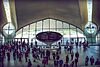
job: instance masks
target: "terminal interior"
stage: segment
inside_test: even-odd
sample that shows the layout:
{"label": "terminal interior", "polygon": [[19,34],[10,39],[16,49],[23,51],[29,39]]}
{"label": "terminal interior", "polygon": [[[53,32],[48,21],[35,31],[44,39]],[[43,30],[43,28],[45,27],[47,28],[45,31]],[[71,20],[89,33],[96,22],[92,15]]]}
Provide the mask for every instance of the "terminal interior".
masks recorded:
{"label": "terminal interior", "polygon": [[[0,67],[51,67],[49,66],[56,67],[100,67],[100,6],[99,8],[100,1],[98,0],[0,0]],[[75,53],[79,53],[79,57],[77,58]],[[91,56],[93,60],[93,64],[90,63],[92,63],[90,59],[91,59]],[[87,59],[87,55],[88,57],[88,61],[86,61]],[[62,65],[60,61],[64,62],[62,63]],[[73,55],[73,60],[72,57],[72,53]]]}

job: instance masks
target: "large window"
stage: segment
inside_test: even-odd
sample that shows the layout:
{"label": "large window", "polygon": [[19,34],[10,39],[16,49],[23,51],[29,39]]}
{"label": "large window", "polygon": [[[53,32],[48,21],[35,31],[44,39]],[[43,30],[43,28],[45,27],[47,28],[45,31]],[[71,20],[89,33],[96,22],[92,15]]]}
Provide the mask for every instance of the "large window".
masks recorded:
{"label": "large window", "polygon": [[4,43],[4,37],[0,32],[0,44]]}
{"label": "large window", "polygon": [[[80,38],[77,40],[82,40],[82,42],[85,38],[84,34],[83,36],[83,31],[82,31],[77,27],[66,22],[58,21],[60,20],[50,19],[46,19],[36,22],[33,23],[26,26],[22,28],[18,31],[17,31],[15,39],[16,38],[29,38],[29,42],[31,42],[33,39],[33,41],[37,41],[35,38],[35,35],[40,32],[47,31],[51,31],[58,32],[63,35],[62,41],[64,42],[62,42],[63,46],[66,42],[66,41],[71,39],[71,37],[73,41],[74,39],[74,41],[78,39],[76,38]],[[42,43],[38,41],[38,45],[39,44]],[[56,42],[55,44],[57,44]]]}
{"label": "large window", "polygon": [[4,35],[10,35],[14,33],[15,32],[15,28],[13,24],[12,23],[8,23],[3,27],[3,31]]}
{"label": "large window", "polygon": [[96,34],[97,30],[97,26],[93,23],[92,22],[88,22],[85,26],[85,31],[90,34]]}
{"label": "large window", "polygon": [[99,44],[100,42],[100,31],[99,31],[96,37],[96,40]]}

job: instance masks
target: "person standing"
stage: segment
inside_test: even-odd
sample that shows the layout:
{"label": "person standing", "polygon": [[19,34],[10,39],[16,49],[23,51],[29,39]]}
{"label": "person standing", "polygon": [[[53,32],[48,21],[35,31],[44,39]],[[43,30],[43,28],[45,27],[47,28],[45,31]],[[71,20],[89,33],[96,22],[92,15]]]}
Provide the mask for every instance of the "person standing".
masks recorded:
{"label": "person standing", "polygon": [[31,49],[33,47],[33,43],[31,39]]}
{"label": "person standing", "polygon": [[95,63],[95,65],[100,65],[99,62],[99,60],[98,57]]}
{"label": "person standing", "polygon": [[44,57],[42,61],[43,67],[46,67],[46,63],[47,65],[48,63],[47,57]]}
{"label": "person standing", "polygon": [[63,63],[63,62],[62,58],[60,61],[59,59],[59,67],[62,67]]}
{"label": "person standing", "polygon": [[55,52],[52,53],[53,60],[55,60],[56,54],[55,56]]}
{"label": "person standing", "polygon": [[94,57],[92,56],[91,55],[90,60],[91,65],[95,64],[94,63]]}
{"label": "person standing", "polygon": [[78,61],[79,55],[78,50],[75,54],[75,56],[77,59]]}
{"label": "person standing", "polygon": [[37,65],[37,67],[40,67],[40,65]]}
{"label": "person standing", "polygon": [[16,53],[17,52],[13,51],[13,56],[14,62],[16,59]]}
{"label": "person standing", "polygon": [[50,58],[50,51],[48,50],[46,50],[46,55],[48,58],[49,60]]}
{"label": "person standing", "polygon": [[58,67],[58,60],[56,58],[54,61],[54,67]]}
{"label": "person standing", "polygon": [[75,67],[77,67],[78,63],[78,58],[75,58]]}
{"label": "person standing", "polygon": [[0,55],[0,66],[3,67],[4,67],[4,56],[2,52]]}
{"label": "person standing", "polygon": [[70,62],[69,61],[69,56],[67,54],[66,59],[66,63]]}
{"label": "person standing", "polygon": [[89,57],[87,56],[86,55],[85,62],[85,66],[88,66]]}
{"label": "person standing", "polygon": [[56,57],[56,60],[59,60],[60,58],[60,56],[58,54]]}
{"label": "person standing", "polygon": [[64,67],[69,67],[69,64],[65,62],[63,66]]}
{"label": "person standing", "polygon": [[71,67],[74,67],[74,60],[72,60],[71,65]]}
{"label": "person standing", "polygon": [[19,56],[19,61],[22,62],[22,53],[20,51]]}
{"label": "person standing", "polygon": [[28,54],[27,50],[25,53],[25,59],[27,63]]}
{"label": "person standing", "polygon": [[28,66],[26,67],[32,67],[32,64],[29,58],[28,62]]}
{"label": "person standing", "polygon": [[8,50],[7,54],[7,58],[9,59],[6,60],[10,61],[10,52]]}
{"label": "person standing", "polygon": [[37,42],[36,40],[35,42],[35,47],[37,48],[38,47]]}
{"label": "person standing", "polygon": [[74,52],[72,50],[71,56],[71,60],[73,60],[74,54]]}

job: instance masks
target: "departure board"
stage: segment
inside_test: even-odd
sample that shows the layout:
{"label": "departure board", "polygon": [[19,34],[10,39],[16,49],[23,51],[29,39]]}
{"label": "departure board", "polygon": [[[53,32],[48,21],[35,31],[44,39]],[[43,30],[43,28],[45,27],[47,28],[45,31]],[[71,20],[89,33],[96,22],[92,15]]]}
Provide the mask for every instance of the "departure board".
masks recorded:
{"label": "departure board", "polygon": [[60,33],[51,31],[47,31],[45,32],[41,32],[36,35],[37,40],[44,42],[54,42],[59,40],[63,37],[62,36]]}

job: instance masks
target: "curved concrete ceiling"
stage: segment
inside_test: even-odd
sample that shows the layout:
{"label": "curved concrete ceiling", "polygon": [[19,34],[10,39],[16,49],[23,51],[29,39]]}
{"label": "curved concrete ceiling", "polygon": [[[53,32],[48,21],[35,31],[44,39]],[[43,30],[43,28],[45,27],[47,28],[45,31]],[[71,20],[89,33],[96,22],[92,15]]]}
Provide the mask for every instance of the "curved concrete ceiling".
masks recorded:
{"label": "curved concrete ceiling", "polygon": [[93,9],[93,22],[97,24],[99,29],[100,29],[100,0],[93,0],[93,6],[94,4]]}
{"label": "curved concrete ceiling", "polygon": [[46,18],[52,18],[62,20],[68,22],[77,26],[81,28],[81,26],[82,22],[80,13],[79,4],[78,0],[24,0],[26,1],[20,0],[15,0],[15,5],[17,18],[18,28],[20,28],[35,21]]}
{"label": "curved concrete ceiling", "polygon": [[[13,8],[11,7],[12,13],[14,15],[16,15],[16,18],[13,19],[15,20],[17,18],[16,22],[17,24],[15,25],[19,25],[18,26],[17,30],[18,29],[22,27],[35,21],[40,20],[46,18],[52,18],[62,20],[77,26],[78,27],[82,29],[83,29],[85,24],[86,24],[87,19],[86,0],[82,1],[84,0],[16,0],[14,1],[10,0],[10,2],[14,2],[15,6],[15,11],[14,13],[12,9],[14,9],[14,6]],[[98,26],[99,28],[100,24],[99,22],[100,20],[100,6],[99,8],[100,1],[98,0],[93,0],[93,22],[95,22]],[[7,23],[6,22],[6,21],[4,8],[1,0],[0,1],[0,31],[2,30],[2,26]],[[15,12],[17,14],[14,14]],[[11,16],[13,17],[15,16]],[[16,21],[12,21],[14,22]]]}
{"label": "curved concrete ceiling", "polygon": [[8,22],[6,20],[8,19],[4,16],[6,16],[3,5],[3,2],[0,0],[0,32],[2,32],[2,27]]}

